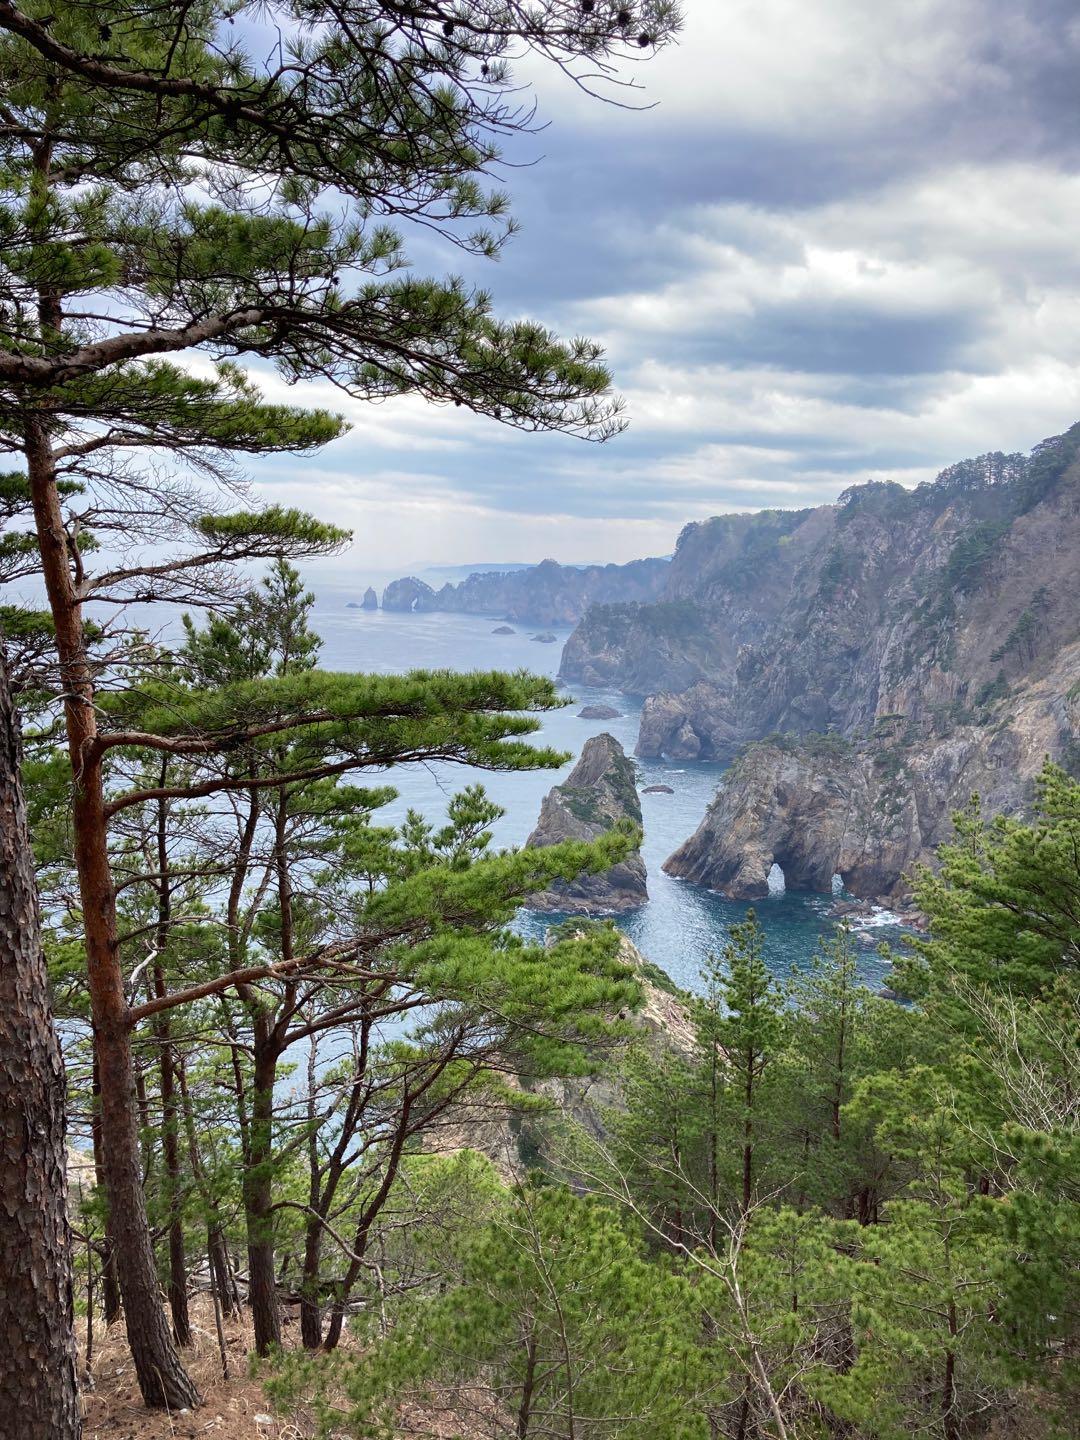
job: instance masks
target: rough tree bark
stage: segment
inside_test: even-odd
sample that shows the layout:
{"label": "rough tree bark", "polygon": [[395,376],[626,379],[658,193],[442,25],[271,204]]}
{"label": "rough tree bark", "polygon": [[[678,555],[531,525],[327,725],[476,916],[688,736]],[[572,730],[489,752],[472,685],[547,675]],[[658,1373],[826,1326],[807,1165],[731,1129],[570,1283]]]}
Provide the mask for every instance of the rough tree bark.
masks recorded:
{"label": "rough tree bark", "polygon": [[56,633],[57,651],[64,682],[66,730],[75,784],[73,802],[74,850],[82,904],[88,982],[101,1090],[100,1125],[110,1236],[124,1308],[126,1329],[141,1392],[147,1406],[181,1410],[200,1404],[198,1393],[183,1368],[161,1302],[142,1185],[129,1017],[119,957],[115,897],[109,861],[107,817],[94,701],[94,686],[85,646],[81,602],[75,587],[57,485],[52,445],[44,418],[32,415],[25,422],[25,451],[44,580]]}
{"label": "rough tree bark", "polygon": [[6,660],[0,651],[0,1430],[22,1440],[78,1440],[81,1430],[74,1332],[70,1236],[66,1194],[64,1065],[52,1015],[41,939],[32,859],[20,778],[21,745],[7,680]]}
{"label": "rough tree bark", "polygon": [[281,1320],[277,1294],[275,1266],[273,1191],[273,1109],[278,1053],[270,1042],[265,1016],[256,1016],[253,1092],[250,1126],[250,1147],[243,1178],[243,1196],[248,1243],[249,1299],[253,1321],[256,1352],[262,1357],[281,1342]]}

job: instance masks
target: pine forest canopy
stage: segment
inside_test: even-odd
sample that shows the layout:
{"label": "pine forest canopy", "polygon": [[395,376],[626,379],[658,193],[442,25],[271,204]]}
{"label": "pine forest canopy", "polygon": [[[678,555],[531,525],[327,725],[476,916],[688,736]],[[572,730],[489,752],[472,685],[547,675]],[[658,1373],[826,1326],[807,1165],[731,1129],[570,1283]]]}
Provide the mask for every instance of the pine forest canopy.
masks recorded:
{"label": "pine forest canopy", "polygon": [[[169,734],[136,727],[117,736],[100,687],[139,689],[166,662],[112,624],[90,624],[87,603],[168,600],[203,606],[242,599],[234,562],[317,556],[346,542],[345,532],[296,511],[246,508],[237,455],[311,451],[344,431],[339,415],[265,403],[242,363],[271,363],[287,381],[326,380],[354,398],[377,400],[408,393],[469,408],[511,425],[605,439],[622,424],[598,346],[582,338],[564,343],[535,321],[499,321],[486,294],[457,280],[411,277],[396,222],[427,227],[471,254],[493,256],[513,231],[507,199],[492,179],[500,142],[532,125],[532,109],[512,80],[511,61],[534,54],[589,83],[670,40],[680,17],[665,0],[630,5],[542,3],[280,5],[19,5],[0,2],[0,446],[22,460],[3,481],[3,578],[41,577],[48,615],[9,614],[7,627],[22,643],[14,667],[30,704],[62,703],[73,783],[71,817],[95,1051],[99,1152],[109,1215],[109,1241],[140,1386],[148,1403],[180,1409],[197,1401],[162,1315],[141,1180],[131,1033],[139,1020],[127,994],[111,847],[127,801],[112,794],[114,754],[156,753],[162,778],[136,784],[137,802],[273,791],[278,809],[279,899],[289,912],[284,817],[290,787],[396,758],[468,755],[494,763],[543,763],[502,745],[530,725],[492,713],[552,700],[529,681],[481,680],[470,698],[422,675],[398,688],[277,672],[275,697],[245,691],[246,718],[226,707],[178,732],[170,701],[143,714]],[[170,1034],[156,1020],[167,1109],[176,1105]],[[168,763],[209,758],[213,776],[176,778]],[[283,920],[278,947],[291,964],[291,927]],[[261,769],[229,766],[256,748]],[[319,736],[313,753],[293,731]],[[299,752],[297,769],[272,770]]]}

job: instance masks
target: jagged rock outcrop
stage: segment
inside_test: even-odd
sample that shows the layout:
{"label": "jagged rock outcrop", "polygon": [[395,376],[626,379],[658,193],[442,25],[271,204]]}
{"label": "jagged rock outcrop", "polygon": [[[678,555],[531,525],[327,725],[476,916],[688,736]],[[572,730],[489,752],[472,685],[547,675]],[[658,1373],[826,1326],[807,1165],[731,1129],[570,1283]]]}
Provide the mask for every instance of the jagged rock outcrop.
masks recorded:
{"label": "jagged rock outcrop", "polygon": [[[526,842],[528,846],[541,847],[567,840],[593,841],[624,819],[640,826],[642,819],[633,762],[626,756],[617,740],[606,732],[587,740],[577,764],[566,781],[552,789],[543,801],[538,824]],[[615,915],[640,907],[648,899],[645,864],[639,852],[607,871],[596,875],[582,875],[570,883],[561,881],[529,901],[530,908],[556,913],[594,915]]]}
{"label": "jagged rock outcrop", "polygon": [[[1078,682],[1074,647],[1080,642],[1080,587],[1075,583],[1080,540],[1080,429],[1079,425],[1023,455],[990,454],[952,467],[913,491],[885,481],[852,487],[834,506],[718,518],[684,529],[659,600],[650,604],[597,606],[588,612],[565,646],[560,674],[567,681],[611,685],[645,697],[636,753],[689,761],[726,759],[741,745],[775,734],[805,738],[833,732],[853,742],[858,763],[829,775],[827,789],[842,796],[852,817],[868,812],[862,840],[835,838],[839,803],[826,805],[832,847],[849,858],[867,893],[891,894],[901,887],[900,871],[948,834],[950,813],[978,788],[991,808],[1023,811],[1044,754],[1077,768],[1080,754],[1067,698]],[[678,873],[699,872],[718,887],[760,894],[759,857],[791,843],[781,832],[822,811],[824,778],[810,743],[796,785],[789,757],[780,789],[805,795],[807,810],[768,798],[765,778],[738,803],[735,788],[720,794],[717,815],[741,834],[757,813],[756,853],[726,841],[737,864],[710,839],[714,862],[705,866],[693,840],[679,852]],[[909,820],[875,814],[881,768],[902,762],[881,753],[882,736],[901,739],[912,792]]]}
{"label": "jagged rock outcrop", "polygon": [[728,718],[731,700],[715,687],[705,682],[699,682],[680,694],[665,692],[648,696],[643,704],[636,753],[644,758],[666,758],[682,760],[710,760],[724,758],[731,754],[739,739],[737,730]]}
{"label": "jagged rock outcrop", "polygon": [[910,738],[898,722],[884,722],[872,736],[852,743],[836,735],[774,738],[748,746],[726,774],[698,830],[663,864],[665,872],[707,886],[732,898],[755,898],[766,894],[772,864],[781,866],[788,889],[828,892],[837,873],[853,895],[897,900],[909,890],[908,878],[917,864],[930,862],[937,846],[951,837],[953,812],[978,792],[987,813],[1019,814],[1031,807],[1034,778],[1047,754],[1080,757],[1080,642],[1066,647],[1046,672],[1012,697],[1012,715],[995,726],[963,724],[941,739]]}
{"label": "jagged rock outcrop", "polygon": [[661,593],[669,563],[666,558],[651,558],[618,565],[564,566],[551,559],[520,570],[475,573],[458,583],[449,582],[429,594],[419,608],[499,617],[541,625],[571,625],[580,620],[590,605],[615,602],[639,602],[653,600]]}
{"label": "jagged rock outcrop", "polygon": [[425,582],[415,577],[406,577],[392,582],[384,589],[382,597],[382,607],[385,612],[407,613],[431,610],[435,608],[434,603],[435,591]]}
{"label": "jagged rock outcrop", "polygon": [[567,641],[559,674],[569,682],[612,685],[646,697],[638,753],[707,759],[772,732],[866,734],[882,716],[899,713],[926,737],[938,736],[973,717],[997,723],[1007,693],[1080,635],[1080,588],[1075,584],[1076,556],[1080,551],[1080,424],[1025,456],[993,454],[959,464],[913,490],[881,481],[853,487],[835,504],[808,510],[722,517],[686,527],[680,537],[661,599],[653,604],[595,606]]}
{"label": "jagged rock outcrop", "polygon": [[[529,1086],[531,1093],[549,1101],[551,1110],[522,1119],[492,1112],[491,1102],[485,1096],[476,1107],[459,1106],[437,1132],[437,1150],[444,1155],[471,1148],[487,1155],[508,1182],[517,1179],[526,1168],[549,1158],[553,1135],[569,1121],[602,1142],[608,1137],[607,1116],[625,1109],[626,1099],[616,1066],[608,1055],[593,1076],[542,1080]],[[629,1022],[635,1032],[625,1045],[644,1045],[657,1058],[669,1053],[688,1060],[695,1056],[697,1044],[691,999],[678,989],[658,967],[651,965],[626,936],[621,936],[617,958],[635,971],[642,993],[641,1006],[623,1018]],[[525,1088],[516,1076],[505,1077],[511,1091]]]}
{"label": "jagged rock outcrop", "polygon": [[373,587],[369,586],[365,591],[362,602],[361,608],[367,611],[373,611],[377,610],[379,605],[377,593]]}

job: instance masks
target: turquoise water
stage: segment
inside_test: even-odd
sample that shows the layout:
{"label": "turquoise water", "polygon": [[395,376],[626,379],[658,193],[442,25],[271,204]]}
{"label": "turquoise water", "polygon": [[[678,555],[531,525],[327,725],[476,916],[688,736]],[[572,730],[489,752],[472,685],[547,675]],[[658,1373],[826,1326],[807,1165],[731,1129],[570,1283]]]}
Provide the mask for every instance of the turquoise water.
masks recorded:
{"label": "turquoise water", "polygon": [[[747,904],[727,901],[705,889],[664,875],[660,865],[695,829],[714,793],[722,765],[639,759],[639,789],[654,784],[670,785],[674,794],[641,795],[650,899],[645,907],[617,922],[643,953],[682,986],[695,989],[704,959],[724,945],[731,925],[746,916]],[[352,593],[337,595],[323,591],[317,601],[312,625],[325,639],[320,663],[327,669],[395,672],[417,667],[447,667],[461,670],[522,667],[554,677],[569,629],[549,628],[558,638],[555,644],[541,644],[530,639],[540,628],[515,624],[513,636],[492,634],[500,619],[446,614],[401,615],[347,609]],[[638,729],[640,702],[604,688],[573,686],[574,705],[543,716],[537,740],[574,756],[561,770],[497,775],[447,764],[395,769],[389,777],[401,795],[382,815],[396,820],[411,806],[433,819],[440,819],[450,794],[479,779],[506,812],[494,829],[497,845],[521,844],[535,825],[544,794],[567,775],[588,736],[608,730],[632,755]],[[821,938],[832,931],[831,896],[788,894],[759,901],[754,905],[764,928],[767,959],[778,977],[808,960]],[[876,987],[887,983],[888,967],[878,956],[876,945],[899,934],[886,911],[855,926],[865,978]],[[575,713],[585,704],[607,704],[623,712],[619,719],[587,722]],[[552,918],[522,911],[517,926],[523,933],[540,937]]]}

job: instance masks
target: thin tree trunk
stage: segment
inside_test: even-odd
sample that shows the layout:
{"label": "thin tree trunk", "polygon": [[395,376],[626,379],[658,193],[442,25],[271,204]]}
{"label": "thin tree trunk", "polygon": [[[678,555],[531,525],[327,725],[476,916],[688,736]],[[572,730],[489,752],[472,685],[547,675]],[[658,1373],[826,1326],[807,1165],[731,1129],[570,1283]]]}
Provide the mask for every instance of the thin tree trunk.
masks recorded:
{"label": "thin tree trunk", "polygon": [[7,679],[6,658],[0,652],[0,1428],[21,1440],[78,1440],[81,1427],[73,1317],[73,1286],[66,1184],[65,1091],[62,1055],[53,1020],[39,921],[32,855],[21,786],[21,744]]}
{"label": "thin tree trunk", "polygon": [[273,1227],[272,1161],[273,1100],[277,1055],[269,1043],[265,1017],[257,1013],[255,1025],[255,1060],[250,1122],[250,1150],[243,1177],[243,1193],[248,1242],[249,1298],[254,1325],[256,1353],[264,1357],[274,1345],[281,1344],[281,1324],[276,1285]]}
{"label": "thin tree trunk", "polygon": [[[318,1145],[316,1103],[317,1038],[312,1036],[309,1049],[307,1081],[308,1156],[309,1178],[308,1200],[309,1212],[305,1225],[301,1286],[301,1339],[305,1349],[318,1350],[322,1340],[322,1311],[320,1289],[320,1276],[322,1241],[322,1224],[320,1218],[321,1183],[322,1175]],[[346,1114],[343,1124],[343,1135],[348,1119]]]}
{"label": "thin tree trunk", "polygon": [[745,1074],[744,1097],[745,1108],[743,1129],[744,1139],[742,1158],[742,1215],[748,1215],[750,1210],[753,1186],[753,1114],[755,1095],[755,1069],[758,1057],[752,1046],[745,1053]]}
{"label": "thin tree trunk", "polygon": [[214,1254],[214,1236],[212,1231],[208,1231],[208,1257],[209,1279],[223,1381],[230,1378],[226,1343],[224,1334],[222,1313],[223,1309],[217,1264]]}
{"label": "thin tree trunk", "polygon": [[[115,1253],[109,1232],[107,1215],[102,1246],[102,1304],[106,1327],[110,1328],[121,1317],[121,1298],[116,1274]],[[91,1123],[91,1129],[96,1185],[104,1192],[105,1186],[100,1117],[100,1081],[97,1060],[95,1052],[92,1068],[93,1113]]]}
{"label": "thin tree trunk", "polygon": [[[162,1108],[162,1145],[165,1173],[165,1194],[169,1218],[168,1228],[169,1274],[168,1297],[176,1341],[181,1347],[191,1346],[192,1338],[187,1291],[187,1270],[183,1224],[183,1178],[180,1160],[179,1137],[180,1114],[176,1086],[176,1067],[169,1012],[162,1012],[155,1020],[154,1031],[159,1051],[159,1079]],[[168,805],[162,798],[158,803],[156,833],[158,884],[158,910],[153,971],[154,992],[159,999],[167,994],[165,972],[161,959],[169,942],[172,917],[172,899],[167,832]],[[168,781],[168,760],[166,756],[161,762],[159,784],[163,789]]]}
{"label": "thin tree trunk", "polygon": [[525,1341],[526,1368],[522,1383],[521,1396],[517,1416],[516,1430],[517,1440],[527,1440],[530,1425],[537,1356],[537,1347],[535,1336],[530,1332]]}
{"label": "thin tree trunk", "polygon": [[118,947],[115,895],[109,863],[104,789],[97,735],[93,680],[85,650],[81,600],[74,585],[50,439],[43,418],[34,415],[26,421],[25,448],[37,534],[65,692],[65,719],[74,782],[73,810],[74,850],[82,907],[88,983],[101,1088],[102,1157],[109,1216],[128,1339],[142,1396],[148,1406],[182,1410],[199,1404],[199,1396],[181,1364],[161,1303],[142,1186],[130,1028]]}
{"label": "thin tree trunk", "polygon": [[186,1134],[192,1176],[201,1196],[205,1212],[208,1240],[208,1258],[223,1313],[230,1318],[239,1315],[240,1304],[225,1237],[213,1205],[213,1198],[208,1185],[197,1136],[194,1113],[187,1084],[186,1067],[181,1053],[176,1058],[176,1073]]}

